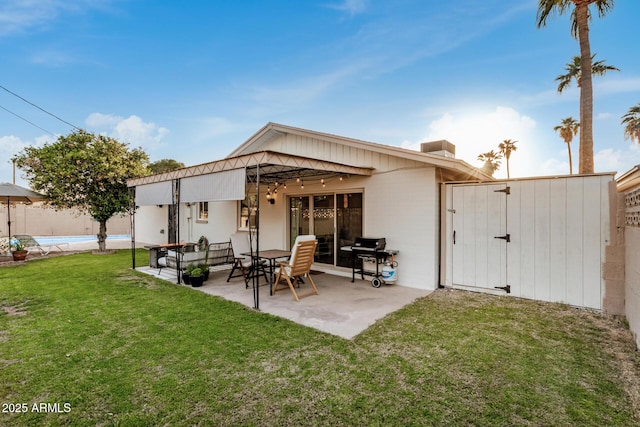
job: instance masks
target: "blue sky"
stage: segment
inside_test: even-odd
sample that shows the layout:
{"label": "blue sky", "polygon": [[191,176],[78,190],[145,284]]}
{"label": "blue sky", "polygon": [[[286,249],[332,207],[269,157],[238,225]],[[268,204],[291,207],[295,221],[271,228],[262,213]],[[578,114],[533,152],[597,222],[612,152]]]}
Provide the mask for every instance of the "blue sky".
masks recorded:
{"label": "blue sky", "polygon": [[[223,158],[269,121],[368,141],[417,149],[420,142],[445,138],[456,145],[458,157],[478,167],[477,154],[493,149],[506,138],[519,141],[511,159],[512,177],[569,173],[566,145],[552,129],[565,117],[579,118],[578,90],[575,86],[558,96],[554,79],[579,50],[577,41],[571,38],[569,16],[553,17],[544,29],[535,28],[537,0],[337,0],[299,1],[29,0],[0,0],[0,84],[75,126],[111,136],[145,150],[153,161],[169,157],[190,165]],[[618,0],[612,13],[591,22],[592,53],[622,70],[594,79],[595,170],[624,172],[640,161],[640,147],[624,139],[620,116],[640,101],[640,57],[633,31],[640,15],[639,0]],[[0,181],[12,181],[11,157],[26,145],[39,145],[73,129],[0,88]],[[577,169],[578,138],[572,144]],[[504,164],[495,176],[507,176]]]}

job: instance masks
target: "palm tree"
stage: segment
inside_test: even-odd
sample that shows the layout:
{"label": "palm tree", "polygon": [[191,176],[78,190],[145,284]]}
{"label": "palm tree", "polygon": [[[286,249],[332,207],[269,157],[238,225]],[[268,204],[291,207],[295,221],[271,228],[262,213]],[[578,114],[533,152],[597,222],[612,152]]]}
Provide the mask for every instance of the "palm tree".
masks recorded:
{"label": "palm tree", "polygon": [[569,160],[570,172],[571,176],[573,174],[572,163],[572,157],[571,148],[570,144],[573,138],[578,132],[581,124],[571,117],[566,117],[568,118],[563,119],[560,125],[554,127],[554,131],[559,132],[560,136],[564,141],[567,145]]}
{"label": "palm tree", "polygon": [[[579,88],[581,87],[581,60],[580,56],[574,56],[572,62],[568,63],[565,69],[567,73],[563,75],[559,75],[555,80],[559,83],[557,91],[561,94],[565,88],[570,87],[571,81],[575,79]],[[593,61],[596,55],[592,55],[592,75],[605,75],[607,71],[620,71],[616,66],[606,65],[604,60],[597,61]]]}
{"label": "palm tree", "polygon": [[594,5],[600,18],[613,8],[615,0],[538,0],[537,23],[538,28],[545,26],[548,18],[554,13],[562,15],[570,11],[572,20],[571,31],[572,35],[579,40],[581,64],[580,91],[580,120],[581,126],[579,156],[579,173],[593,173],[594,169],[593,148],[593,130],[592,126],[593,114],[592,61],[589,37],[589,21],[591,17],[590,5]]}
{"label": "palm tree", "polygon": [[502,157],[502,153],[497,153],[493,150],[489,151],[490,152],[483,153],[478,156],[478,160],[485,162],[481,169],[486,173],[491,176],[493,176],[493,173],[499,168],[501,163],[500,160]]}
{"label": "palm tree", "polygon": [[631,107],[627,113],[622,117],[622,124],[625,125],[624,132],[625,138],[629,139],[639,144],[640,144],[640,103],[635,106]]}
{"label": "palm tree", "polygon": [[513,141],[508,139],[503,141],[503,142],[499,144],[500,155],[506,159],[507,173],[507,178],[510,178],[510,173],[509,162],[510,156],[512,152],[517,150],[517,147],[514,145],[519,141]]}

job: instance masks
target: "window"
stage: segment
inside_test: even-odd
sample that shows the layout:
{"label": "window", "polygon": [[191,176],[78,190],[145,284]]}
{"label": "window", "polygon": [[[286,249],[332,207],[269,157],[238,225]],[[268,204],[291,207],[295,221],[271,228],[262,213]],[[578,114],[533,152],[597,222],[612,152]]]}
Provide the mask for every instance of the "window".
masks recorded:
{"label": "window", "polygon": [[207,222],[208,220],[209,211],[208,206],[208,202],[198,202],[198,213],[197,220],[203,222]]}

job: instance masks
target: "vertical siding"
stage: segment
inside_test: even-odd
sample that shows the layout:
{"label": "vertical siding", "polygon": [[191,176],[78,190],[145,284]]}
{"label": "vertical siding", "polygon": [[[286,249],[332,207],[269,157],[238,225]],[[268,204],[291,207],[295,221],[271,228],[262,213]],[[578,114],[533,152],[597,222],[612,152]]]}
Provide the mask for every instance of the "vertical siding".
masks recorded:
{"label": "vertical siding", "polygon": [[352,165],[361,166],[374,167],[379,172],[419,166],[425,166],[421,163],[397,157],[378,153],[363,149],[314,138],[310,138],[298,135],[287,134],[270,141],[260,149],[271,150],[289,154]]}
{"label": "vertical siding", "polygon": [[567,209],[567,180],[550,180],[549,183],[549,211],[555,213],[552,219],[554,230],[550,233],[549,240],[549,301],[563,302],[567,301],[567,226],[568,222]]}
{"label": "vertical siding", "polygon": [[[609,189],[613,176],[572,177],[513,181],[508,183],[512,192],[507,198],[507,231],[511,236],[511,242],[507,246],[507,282],[511,287],[512,295],[532,299],[565,303],[578,306],[601,309],[604,292],[603,267],[605,247],[610,242],[610,204]],[[461,256],[454,247],[448,246],[447,259],[457,252],[447,270],[451,272],[453,282],[472,286],[485,277],[486,272],[483,266],[486,262],[479,242],[473,241],[475,251],[467,250]],[[460,212],[464,222],[465,244],[467,239],[490,239],[476,218],[474,228],[466,223],[472,220],[471,215]],[[477,209],[485,205],[483,193],[478,192],[474,202]],[[462,281],[458,281],[460,274],[457,267],[464,267]],[[495,215],[489,205],[486,216],[490,218]],[[457,208],[455,190],[450,202]],[[472,231],[476,234],[473,238],[467,235]],[[477,263],[472,269],[467,263]],[[487,184],[476,187],[491,187]]]}
{"label": "vertical siding", "polygon": [[[559,232],[555,219],[556,213],[550,210],[550,201],[549,180],[538,180],[533,182],[535,183],[535,221],[534,226],[535,234],[534,247],[535,245],[534,262],[534,270],[535,274],[534,289],[534,298],[540,300],[549,301],[550,295],[550,259],[549,255],[550,249],[550,234]],[[553,223],[553,231],[551,229]]]}
{"label": "vertical siding", "polygon": [[582,201],[584,181],[580,179],[569,179],[567,182],[567,205],[566,205],[568,221],[566,231],[566,246],[567,250],[566,263],[567,272],[566,276],[567,280],[566,300],[561,302],[578,305],[582,305],[583,299],[583,292],[582,288],[583,278],[583,267],[582,269],[584,243],[583,238],[583,220],[582,216],[584,207]]}

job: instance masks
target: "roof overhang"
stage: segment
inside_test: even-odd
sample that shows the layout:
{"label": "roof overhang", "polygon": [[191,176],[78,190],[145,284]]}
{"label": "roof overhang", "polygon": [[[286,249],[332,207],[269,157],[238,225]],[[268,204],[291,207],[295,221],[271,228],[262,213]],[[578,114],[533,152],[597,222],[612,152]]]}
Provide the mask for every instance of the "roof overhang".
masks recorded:
{"label": "roof overhang", "polygon": [[267,184],[277,181],[282,181],[293,178],[318,177],[328,177],[340,175],[350,175],[371,176],[374,168],[354,166],[270,151],[260,151],[184,168],[159,174],[127,180],[127,186],[130,187],[210,174],[237,169],[246,169],[247,178],[251,181],[255,181],[259,169],[261,183]]}
{"label": "roof overhang", "polygon": [[623,174],[616,179],[617,189],[620,193],[636,187],[640,186],[640,165],[636,165],[628,171]]}

